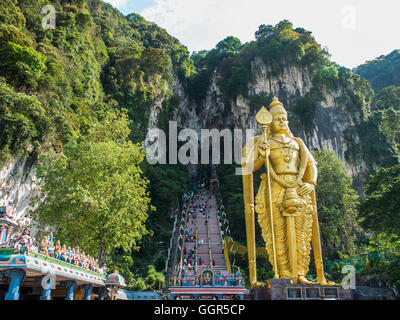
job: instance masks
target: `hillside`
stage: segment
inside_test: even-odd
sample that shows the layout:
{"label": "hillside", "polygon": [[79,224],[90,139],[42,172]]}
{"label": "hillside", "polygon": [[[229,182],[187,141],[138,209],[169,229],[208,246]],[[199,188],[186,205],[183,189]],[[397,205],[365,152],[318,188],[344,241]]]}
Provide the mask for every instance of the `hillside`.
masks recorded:
{"label": "hillside", "polygon": [[367,62],[354,69],[353,71],[369,81],[376,92],[380,91],[384,88],[390,86],[400,86],[400,50],[395,50],[387,55],[383,55],[373,60]]}
{"label": "hillside", "polygon": [[[188,51],[178,40],[168,35],[166,31],[134,14],[125,17],[110,5],[98,0],[82,1],[25,1],[8,0],[0,2],[0,51],[4,59],[0,69],[0,148],[2,169],[0,175],[0,198],[13,203],[20,221],[26,220],[30,203],[38,193],[35,176],[37,156],[50,150],[61,152],[67,142],[77,140],[114,110],[126,110],[132,120],[130,136],[133,142],[143,141],[147,131],[151,110],[159,103],[168,104],[171,96],[170,89],[174,74],[184,77],[192,68]],[[188,181],[179,166],[162,169],[144,165],[143,169],[151,180],[149,188],[153,199],[152,203],[159,211],[150,215],[148,222],[149,228],[156,234],[157,241],[168,243],[173,220],[167,212],[178,200]],[[41,8],[49,2],[56,8],[56,29],[42,29]],[[150,243],[147,253],[155,252],[159,255],[159,249]]]}
{"label": "hillside", "polygon": [[[327,52],[316,42],[311,32],[294,26],[286,19],[274,26],[262,24],[255,33],[255,40],[244,44],[234,37],[224,38],[213,50],[196,52],[190,55],[187,48],[163,29],[134,13],[124,16],[118,10],[100,0],[5,0],[0,3],[0,53],[4,60],[0,67],[0,198],[13,203],[20,219],[26,219],[31,200],[40,194],[36,179],[37,157],[52,150],[60,154],[67,143],[79,140],[116,110],[126,112],[130,121],[130,141],[143,143],[148,129],[157,127],[168,131],[168,121],[177,121],[179,128],[208,129],[259,129],[254,116],[261,105],[268,105],[274,96],[278,96],[288,110],[291,129],[294,135],[302,138],[311,150],[330,150],[341,161],[355,188],[361,196],[368,176],[382,167],[391,167],[398,163],[399,128],[388,125],[393,113],[376,112],[377,105],[386,105],[389,110],[397,96],[396,90],[375,95],[370,83],[350,70],[332,63]],[[161,165],[152,166],[143,162],[142,169],[146,178],[150,180],[149,191],[154,208],[147,221],[147,227],[154,232],[143,239],[140,250],[134,255],[136,272],[144,273],[149,263],[155,264],[158,271],[163,269],[174,217],[173,209],[177,207],[181,196],[196,179],[207,179],[218,174],[226,176],[222,181],[221,189],[232,223],[240,227],[241,207],[232,205],[240,203],[240,176],[231,175],[233,166]],[[56,29],[43,29],[38,11],[49,2],[56,8]],[[382,60],[385,67],[398,65],[397,52]],[[123,251],[115,251],[114,258],[122,265],[127,263]],[[387,85],[381,79],[386,71],[382,71],[382,76],[372,85]],[[397,73],[393,72],[390,84],[395,84]],[[346,189],[351,181],[346,179]]]}

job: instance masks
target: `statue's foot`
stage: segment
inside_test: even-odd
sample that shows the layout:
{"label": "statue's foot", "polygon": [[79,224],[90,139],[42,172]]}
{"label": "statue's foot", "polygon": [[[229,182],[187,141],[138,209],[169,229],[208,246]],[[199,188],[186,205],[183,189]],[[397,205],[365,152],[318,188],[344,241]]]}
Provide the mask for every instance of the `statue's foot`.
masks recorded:
{"label": "statue's foot", "polygon": [[336,283],[331,281],[327,281],[326,279],[323,279],[320,281],[319,282],[320,285],[331,286],[336,285]]}
{"label": "statue's foot", "polygon": [[252,282],[251,287],[252,289],[264,287],[265,286],[264,283],[262,283],[258,281],[257,281],[253,283]]}
{"label": "statue's foot", "polygon": [[305,276],[298,276],[297,282],[301,284],[313,284],[313,282],[308,280]]}

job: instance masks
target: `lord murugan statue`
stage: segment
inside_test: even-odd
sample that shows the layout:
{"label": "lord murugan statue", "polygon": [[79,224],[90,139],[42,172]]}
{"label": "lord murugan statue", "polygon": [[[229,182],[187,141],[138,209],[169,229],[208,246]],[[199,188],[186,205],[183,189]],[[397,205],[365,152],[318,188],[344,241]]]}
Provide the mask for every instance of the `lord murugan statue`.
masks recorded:
{"label": "lord murugan statue", "polygon": [[[262,135],[253,137],[245,146],[242,153],[243,158],[242,169],[243,186],[250,282],[252,288],[259,286],[256,273],[255,211],[258,215],[258,221],[262,231],[262,236],[266,245],[266,250],[276,278],[292,279],[292,283],[313,283],[305,278],[309,270],[311,243],[313,248],[318,281],[322,285],[332,285],[332,282],[327,282],[324,275],[315,192],[317,181],[317,168],[314,158],[302,140],[293,136],[288,126],[287,113],[283,104],[275,97],[269,107],[269,111],[263,106],[256,116],[256,120],[263,128]],[[257,194],[254,199],[253,174],[265,167],[267,172],[260,175],[260,183]]]}

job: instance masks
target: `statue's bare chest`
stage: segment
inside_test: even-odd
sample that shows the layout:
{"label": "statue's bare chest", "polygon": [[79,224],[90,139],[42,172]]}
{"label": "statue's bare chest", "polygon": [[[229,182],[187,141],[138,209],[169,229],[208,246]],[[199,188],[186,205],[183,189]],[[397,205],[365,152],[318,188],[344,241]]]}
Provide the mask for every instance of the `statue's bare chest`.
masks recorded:
{"label": "statue's bare chest", "polygon": [[297,173],[297,166],[299,158],[299,144],[295,140],[287,138],[287,140],[280,141],[272,138],[269,139],[270,151],[271,149],[270,158],[271,164],[274,168],[277,173]]}

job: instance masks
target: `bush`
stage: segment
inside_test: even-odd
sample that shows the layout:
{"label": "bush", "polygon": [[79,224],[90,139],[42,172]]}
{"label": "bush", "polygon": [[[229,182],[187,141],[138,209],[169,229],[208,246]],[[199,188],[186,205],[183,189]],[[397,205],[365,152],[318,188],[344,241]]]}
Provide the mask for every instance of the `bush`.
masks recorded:
{"label": "bush", "polygon": [[12,42],[19,45],[24,46],[31,47],[33,46],[33,42],[28,36],[13,25],[3,24],[4,25],[0,25],[0,47],[7,46],[8,42]]}
{"label": "bush", "polygon": [[2,150],[0,161],[4,161],[12,155],[22,155],[33,151],[34,147],[38,147],[51,129],[50,119],[46,115],[45,111],[38,99],[34,96],[29,96],[23,93],[16,93],[5,81],[0,78],[0,150]]}
{"label": "bush", "polygon": [[46,58],[36,51],[25,46],[22,46],[9,41],[6,46],[0,47],[0,53],[4,59],[4,63],[0,68],[0,72],[2,72],[10,82],[15,83],[16,86],[26,86],[35,87],[45,67]]}
{"label": "bush", "polygon": [[337,86],[339,79],[339,73],[337,67],[334,65],[321,65],[320,68],[315,71],[314,74],[313,82],[314,86],[321,88],[323,86],[333,89]]}

